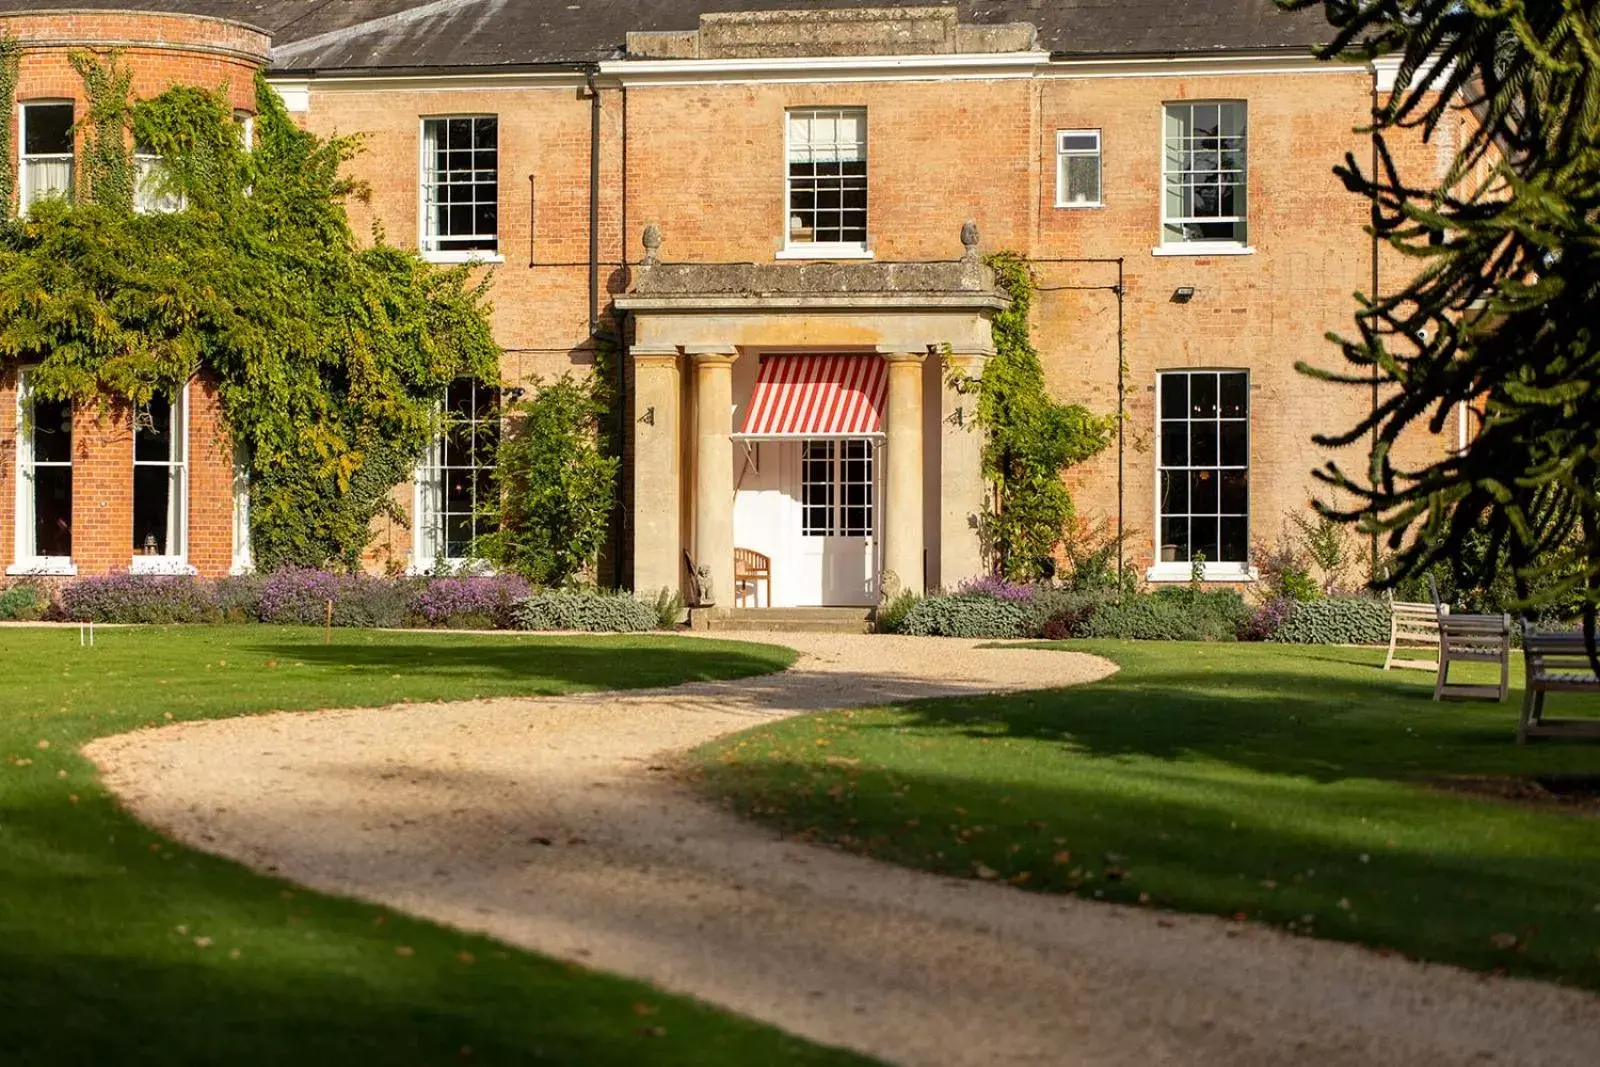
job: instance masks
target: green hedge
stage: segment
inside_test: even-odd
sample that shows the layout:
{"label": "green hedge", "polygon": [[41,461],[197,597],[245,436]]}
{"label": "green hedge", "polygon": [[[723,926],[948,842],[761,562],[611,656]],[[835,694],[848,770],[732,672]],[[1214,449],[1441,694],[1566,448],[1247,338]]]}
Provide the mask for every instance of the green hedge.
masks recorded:
{"label": "green hedge", "polygon": [[537,594],[517,602],[512,612],[514,627],[523,630],[548,631],[634,632],[655,630],[659,621],[656,605],[639,600],[627,593],[584,592],[580,593],[549,593]]}
{"label": "green hedge", "polygon": [[1384,601],[1368,596],[1330,597],[1295,605],[1292,611],[1268,640],[1283,643],[1306,644],[1386,644],[1390,634],[1390,609]]}
{"label": "green hedge", "polygon": [[1122,603],[1104,603],[1088,616],[1075,636],[1135,640],[1210,641],[1231,641],[1236,639],[1239,628],[1251,613],[1237,593],[1223,591],[1194,593],[1187,589],[1166,589],[1153,594],[1126,597]]}
{"label": "green hedge", "polygon": [[16,584],[0,593],[0,621],[35,621],[42,618],[49,605],[48,600],[37,587],[30,584]]}
{"label": "green hedge", "polygon": [[1029,617],[1029,606],[984,595],[936,596],[917,601],[905,615],[897,632],[913,636],[933,636],[975,638],[1016,638],[1025,636]]}

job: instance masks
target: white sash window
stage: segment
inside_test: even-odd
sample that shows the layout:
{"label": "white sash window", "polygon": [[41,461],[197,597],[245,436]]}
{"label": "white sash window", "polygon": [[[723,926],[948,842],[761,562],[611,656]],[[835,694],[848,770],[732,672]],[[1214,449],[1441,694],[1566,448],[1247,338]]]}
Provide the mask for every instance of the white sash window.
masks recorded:
{"label": "white sash window", "polygon": [[20,213],[25,216],[34,204],[49,197],[71,198],[74,172],[73,109],[72,103],[28,103],[20,108]]}
{"label": "white sash window", "polygon": [[26,371],[19,375],[17,416],[15,561],[8,574],[73,574],[72,553],[73,510],[73,410],[70,402],[35,398],[30,391]]}
{"label": "white sash window", "polygon": [[130,571],[150,573],[187,573],[187,449],[186,388],[172,395],[156,394],[135,409],[134,422],[132,561]]}

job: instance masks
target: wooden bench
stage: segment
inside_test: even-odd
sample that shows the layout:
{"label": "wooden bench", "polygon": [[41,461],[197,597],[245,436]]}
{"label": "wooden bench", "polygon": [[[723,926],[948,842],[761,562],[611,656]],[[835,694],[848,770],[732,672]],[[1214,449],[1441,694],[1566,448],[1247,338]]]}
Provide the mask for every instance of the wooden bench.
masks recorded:
{"label": "wooden bench", "polygon": [[[1511,623],[1509,615],[1460,615],[1448,613],[1441,608],[1438,617],[1440,639],[1438,667],[1434,699],[1483,699],[1503,701],[1508,694]],[[1500,680],[1498,685],[1481,685],[1450,682],[1448,677],[1451,664],[1459,662],[1494,662],[1500,665]]]}
{"label": "wooden bench", "polygon": [[[1438,671],[1439,617],[1450,610],[1447,605],[1391,601],[1391,637],[1383,670],[1387,671],[1394,667]],[[1432,652],[1432,658],[1400,658],[1399,653],[1416,653],[1425,649]]]}
{"label": "wooden bench", "polygon": [[771,608],[771,561],[769,557],[754,550],[735,547],[734,552],[734,581],[736,606],[743,600],[747,586],[750,595],[756,602],[755,607],[763,606],[758,592],[759,584],[764,582],[766,595],[765,606]]}
{"label": "wooden bench", "polygon": [[1539,632],[1524,618],[1522,630],[1526,677],[1524,698],[1516,736],[1520,745],[1530,737],[1557,736],[1600,737],[1600,720],[1544,720],[1543,713],[1545,695],[1549,692],[1577,692],[1600,693],[1600,677],[1596,676],[1582,632]]}

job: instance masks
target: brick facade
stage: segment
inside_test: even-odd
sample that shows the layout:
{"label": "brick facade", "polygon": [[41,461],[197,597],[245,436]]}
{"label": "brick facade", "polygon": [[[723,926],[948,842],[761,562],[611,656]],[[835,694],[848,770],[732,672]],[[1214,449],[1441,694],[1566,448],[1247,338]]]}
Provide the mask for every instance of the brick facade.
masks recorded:
{"label": "brick facade", "polygon": [[[0,34],[22,41],[17,98],[19,105],[34,101],[72,101],[78,117],[88,108],[82,81],[67,61],[70,51],[84,49],[104,54],[115,48],[132,77],[135,98],[155,96],[176,84],[224,89],[235,110],[254,112],[254,76],[265,64],[270,39],[262,32],[236,23],[198,16],[77,11],[56,13],[0,14]],[[124,404],[78,406],[73,417],[72,547],[74,567],[84,575],[127,569],[133,561],[133,412]],[[214,384],[198,378],[189,384],[187,423],[187,564],[203,576],[227,574],[233,562],[233,461]],[[0,382],[0,572],[16,566],[16,526],[18,409],[14,368]],[[11,125],[15,147],[18,113],[3,117]]]}
{"label": "brick facade", "polygon": [[[1100,412],[1116,411],[1120,365],[1125,398],[1124,449],[1108,451],[1069,474],[1081,515],[1124,518],[1130,560],[1144,566],[1155,559],[1155,385],[1158,372],[1184,368],[1246,369],[1250,374],[1251,540],[1271,540],[1317,490],[1310,472],[1331,458],[1310,436],[1351,426],[1368,407],[1363,391],[1320,384],[1295,372],[1296,361],[1337,367],[1340,355],[1323,335],[1350,330],[1354,292],[1370,287],[1373,251],[1362,229],[1368,210],[1330,172],[1347,151],[1365,160],[1369,142],[1352,131],[1369,117],[1375,78],[1371,69],[1245,57],[1204,62],[1022,63],[994,76],[929,68],[924,74],[861,68],[834,78],[794,71],[706,79],[629,79],[622,63],[594,72],[285,79],[298,96],[294,118],[318,134],[361,132],[366,146],[350,170],[372,190],[351,212],[358,233],[375,226],[402,248],[417,243],[421,118],[448,115],[499,116],[499,251],[493,274],[494,329],[506,352],[506,380],[520,384],[593,365],[590,307],[590,126],[597,93],[600,120],[598,230],[600,317],[609,322],[609,297],[629,286],[645,223],[659,225],[668,261],[771,263],[784,245],[784,111],[798,107],[863,107],[867,110],[870,247],[877,261],[954,259],[962,221],[976,220],[985,251],[1014,248],[1037,263],[1036,338],[1052,393]],[[0,31],[26,38],[20,98],[81,98],[81,86],[65,64],[66,43],[122,41],[141,95],[177,82],[223,85],[247,108],[250,76],[267,51],[263,35],[235,24],[184,17],[80,13],[0,17]],[[1161,255],[1162,105],[1182,100],[1243,100],[1249,108],[1248,255]],[[202,435],[217,438],[213,394],[203,387],[192,392],[191,562],[205,574],[228,567],[230,469],[220,456],[201,466]],[[118,461],[86,460],[81,567],[94,571],[121,564],[126,508]],[[1101,131],[1104,207],[1060,208],[1055,203],[1055,132],[1064,128]],[[383,524],[368,557],[374,568],[409,562],[412,533]],[[1438,146],[1400,147],[1408,177],[1432,182],[1449,154]],[[10,552],[13,463],[8,452],[0,476],[0,559]],[[120,456],[125,444],[85,426],[80,444]],[[1454,444],[1420,435],[1408,445],[1419,457]],[[1379,267],[1390,285],[1404,266],[1385,256]],[[0,449],[10,448],[8,418],[0,420]],[[1340,461],[1359,468],[1363,456],[1353,447]],[[395,497],[409,511],[412,489],[402,486]],[[1124,288],[1118,336],[1118,259]]]}

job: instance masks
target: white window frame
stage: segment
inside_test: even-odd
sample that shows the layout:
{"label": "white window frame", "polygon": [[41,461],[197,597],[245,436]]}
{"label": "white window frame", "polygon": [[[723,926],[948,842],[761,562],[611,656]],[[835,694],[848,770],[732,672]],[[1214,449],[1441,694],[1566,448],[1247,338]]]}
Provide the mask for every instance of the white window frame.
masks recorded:
{"label": "white window frame", "polygon": [[233,114],[234,123],[238,126],[243,146],[246,152],[254,151],[254,135],[255,117],[253,113],[242,109],[234,109]]}
{"label": "white window frame", "polygon": [[[784,130],[784,146],[782,162],[783,184],[783,246],[776,254],[777,259],[873,259],[874,255],[871,249],[870,144],[868,109],[864,106],[841,106],[837,107],[800,107],[786,109],[783,114]],[[860,242],[798,242],[791,239],[791,213],[792,193],[790,168],[792,120],[797,115],[815,116],[829,114],[840,116],[847,114],[860,114],[862,122],[862,153],[868,165],[867,183],[868,203],[866,211],[866,239]]]}
{"label": "white window frame", "polygon": [[30,183],[28,179],[29,164],[65,161],[68,165],[67,194],[68,199],[73,195],[76,178],[75,142],[73,152],[63,153],[30,154],[26,152],[27,138],[27,113],[32,108],[42,106],[67,106],[72,108],[74,128],[77,121],[77,111],[75,102],[69,99],[37,99],[18,103],[17,138],[18,166],[17,179],[18,215],[26,217],[35,201],[29,194]]}
{"label": "white window frame", "polygon": [[[1064,129],[1056,131],[1056,207],[1062,209],[1091,209],[1104,207],[1103,137],[1101,129]],[[1075,201],[1067,199],[1067,160],[1076,158],[1091,158],[1095,161],[1096,177],[1096,198],[1091,201]],[[1093,150],[1066,147],[1067,139],[1091,136],[1094,140]]]}
{"label": "white window frame", "polygon": [[[1202,581],[1232,583],[1252,581],[1258,576],[1249,559],[1253,493],[1249,481],[1253,468],[1251,461],[1253,396],[1249,369],[1236,367],[1179,367],[1160,371],[1156,375],[1154,473],[1152,489],[1153,541],[1154,562],[1145,575],[1150,582],[1187,582],[1193,579],[1192,561],[1164,562],[1160,559],[1163,517],[1161,494],[1161,474],[1167,468],[1163,462],[1163,415],[1161,404],[1163,378],[1170,376],[1243,374],[1245,383],[1245,462],[1243,466],[1221,464],[1220,440],[1217,470],[1244,470],[1247,478],[1245,509],[1245,561],[1207,560],[1203,567]],[[1215,422],[1236,420],[1223,420],[1220,411],[1220,380],[1219,376],[1219,412]],[[1186,416],[1184,422],[1186,435],[1191,418]]]}
{"label": "white window frame", "polygon": [[237,575],[253,573],[254,569],[250,522],[250,480],[249,467],[250,451],[247,443],[237,442],[234,447],[233,465],[231,526],[232,546],[230,574]]}
{"label": "white window frame", "polygon": [[[418,246],[422,258],[430,262],[449,264],[470,263],[500,264],[505,262],[503,251],[503,214],[500,210],[500,195],[503,189],[500,115],[488,113],[421,115],[418,124],[418,203],[417,224]],[[443,249],[436,246],[440,235],[430,235],[432,196],[432,162],[430,155],[427,128],[429,123],[446,123],[456,119],[496,119],[495,171],[496,179],[496,228],[494,249]]]}
{"label": "white window frame", "polygon": [[187,205],[186,194],[167,192],[157,195],[146,190],[146,183],[165,181],[167,168],[164,159],[160,154],[136,150],[133,156],[134,166],[134,212],[140,214],[169,214],[184,210]]}
{"label": "white window frame", "polygon": [[[1256,250],[1247,243],[1250,232],[1249,217],[1249,155],[1250,137],[1248,100],[1240,99],[1166,100],[1161,106],[1158,136],[1161,164],[1161,178],[1158,193],[1160,205],[1160,222],[1159,241],[1152,254],[1158,256],[1206,255],[1252,255]],[[1168,215],[1168,182],[1171,175],[1167,128],[1169,113],[1176,108],[1192,109],[1207,106],[1228,106],[1240,108],[1244,116],[1243,131],[1243,159],[1238,181],[1238,191],[1243,200],[1243,210],[1239,215],[1210,217],[1193,216],[1173,217]],[[1243,228],[1245,240],[1235,238],[1210,240],[1175,240],[1168,237],[1167,226],[1186,222],[1231,222]]]}
{"label": "white window frame", "polygon": [[[132,474],[142,467],[163,467],[168,468],[170,521],[175,520],[177,524],[177,552],[168,551],[160,555],[140,555],[136,546],[130,546],[129,572],[147,574],[196,574],[196,570],[188,563],[189,529],[190,455],[191,451],[189,410],[190,406],[189,383],[172,397],[173,451],[180,452],[180,458],[173,459],[170,451],[166,461],[140,460],[137,456],[137,426],[131,437]],[[167,548],[175,537],[169,526]],[[176,493],[171,492],[173,483],[178,487]],[[134,495],[130,491],[130,505]],[[130,526],[134,519],[130,513]]]}
{"label": "white window frame", "polygon": [[[7,570],[7,575],[35,575],[72,576],[78,573],[71,556],[39,556],[34,538],[35,517],[33,472],[38,466],[34,459],[33,427],[29,409],[32,397],[27,368],[18,370],[16,381],[16,464],[14,520],[14,562]],[[52,461],[45,465],[73,468],[72,451],[69,444],[67,463]]]}
{"label": "white window frame", "polygon": [[[443,527],[435,534],[428,527],[427,519],[436,519],[442,523],[448,521],[443,507],[429,508],[425,496],[432,491],[432,479],[446,468],[444,464],[444,443],[448,427],[445,421],[449,415],[447,400],[441,399],[435,406],[441,429],[432,438],[414,474],[412,509],[412,550],[409,571],[412,575],[433,574],[443,568],[452,572],[491,573],[492,567],[484,560],[473,557],[453,557],[448,555],[448,541]],[[500,432],[505,428],[500,405],[496,405],[494,419],[500,422]],[[478,405],[475,400],[473,423],[483,423],[491,420],[476,416]],[[485,465],[475,466],[471,470],[495,470],[493,461]],[[476,382],[477,390],[491,390],[495,387]]]}

